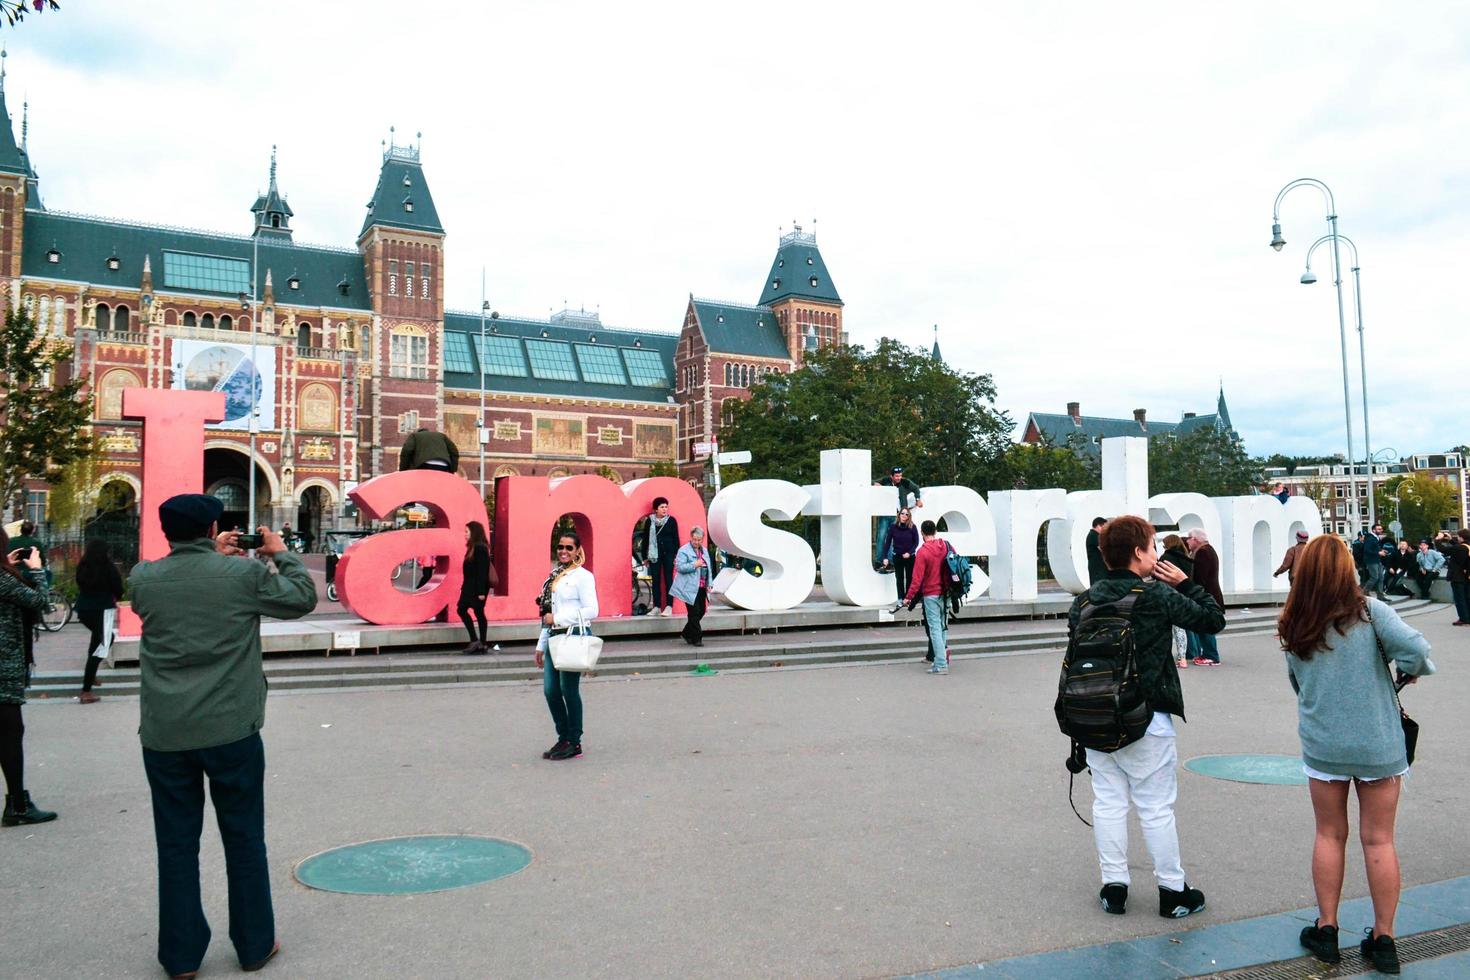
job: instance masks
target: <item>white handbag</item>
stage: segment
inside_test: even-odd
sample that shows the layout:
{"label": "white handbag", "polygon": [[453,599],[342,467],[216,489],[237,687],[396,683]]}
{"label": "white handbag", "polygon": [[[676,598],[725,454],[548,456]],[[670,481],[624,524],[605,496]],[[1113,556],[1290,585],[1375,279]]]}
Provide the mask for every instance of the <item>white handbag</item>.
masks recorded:
{"label": "white handbag", "polygon": [[603,639],[592,635],[579,610],[577,625],[569,628],[565,633],[552,635],[549,641],[549,649],[554,670],[570,672],[585,672],[594,671],[603,647]]}

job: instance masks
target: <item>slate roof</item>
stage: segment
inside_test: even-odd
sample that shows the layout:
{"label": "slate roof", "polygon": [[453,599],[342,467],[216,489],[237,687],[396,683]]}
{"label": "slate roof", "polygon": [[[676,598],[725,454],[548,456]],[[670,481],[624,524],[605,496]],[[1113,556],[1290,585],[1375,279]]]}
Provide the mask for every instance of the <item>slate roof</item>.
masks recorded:
{"label": "slate roof", "polygon": [[16,174],[31,175],[30,168],[15,139],[11,121],[4,99],[3,86],[0,86],[0,172]]}
{"label": "slate roof", "polygon": [[1098,439],[1129,436],[1151,438],[1163,435],[1185,435],[1208,427],[1233,433],[1222,390],[1217,398],[1217,413],[1191,416],[1176,422],[1148,420],[1145,427],[1132,418],[1114,418],[1082,416],[1076,421],[1070,414],[1029,413],[1026,429],[1034,424],[1044,440],[1056,446],[1066,446],[1073,435],[1083,435],[1089,453],[1099,453]]}
{"label": "slate roof", "polygon": [[[378,182],[360,235],[375,225],[439,233],[444,232],[422,168],[417,158],[417,150],[407,151],[403,148],[389,149],[385,155]],[[407,210],[407,203],[412,203],[412,211]]]}
{"label": "slate roof", "polygon": [[[486,321],[486,336],[528,338],[568,345],[589,343],[595,335],[595,347],[652,350],[660,355],[666,381],[664,385],[609,384],[585,380],[579,358],[571,357],[577,380],[537,378],[528,373],[526,377],[486,374],[483,380],[487,391],[581,398],[668,403],[672,401],[675,376],[673,361],[678,335],[669,333],[608,328],[598,324],[568,324],[528,319],[503,317]],[[445,311],[444,332],[467,334],[471,363],[478,365],[478,344],[481,322],[479,313]],[[446,389],[480,391],[480,380],[474,372],[457,372],[445,370],[444,385]]]}
{"label": "slate roof", "polygon": [[[225,294],[175,288],[166,284],[163,252],[172,251],[250,260],[256,244],[252,238],[159,226],[53,211],[26,210],[21,274],[25,276],[61,279],[139,290],[145,255],[149,257],[156,291],[167,294],[186,293],[221,296]],[[337,249],[299,244],[275,236],[260,238],[257,295],[263,295],[265,274],[272,271],[277,304],[367,311],[371,309],[361,255],[354,249]],[[107,269],[107,259],[115,255],[122,261],[117,272]],[[54,247],[61,254],[58,263],[47,262],[47,253]],[[290,290],[287,281],[293,274],[301,281],[299,290]],[[338,287],[344,279],[348,286],[345,296]]]}
{"label": "slate roof", "polygon": [[791,357],[775,313],[769,307],[745,305],[690,297],[698,324],[711,351],[721,353],[784,359]]}
{"label": "slate roof", "polygon": [[838,304],[842,302],[818,249],[814,234],[801,232],[799,228],[796,232],[783,236],[759,299],[760,305],[768,305],[788,297],[796,297]]}

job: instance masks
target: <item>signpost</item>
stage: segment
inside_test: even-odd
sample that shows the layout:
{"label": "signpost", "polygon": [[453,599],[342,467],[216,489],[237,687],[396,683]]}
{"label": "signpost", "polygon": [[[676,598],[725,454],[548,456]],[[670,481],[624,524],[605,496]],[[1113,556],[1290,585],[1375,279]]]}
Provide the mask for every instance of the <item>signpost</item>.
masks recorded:
{"label": "signpost", "polygon": [[[715,452],[713,458],[713,475],[715,492],[718,493],[721,488],[720,465],[735,465],[746,464],[751,461],[751,454],[748,450],[722,453]],[[703,444],[708,445],[717,450],[717,443]]]}

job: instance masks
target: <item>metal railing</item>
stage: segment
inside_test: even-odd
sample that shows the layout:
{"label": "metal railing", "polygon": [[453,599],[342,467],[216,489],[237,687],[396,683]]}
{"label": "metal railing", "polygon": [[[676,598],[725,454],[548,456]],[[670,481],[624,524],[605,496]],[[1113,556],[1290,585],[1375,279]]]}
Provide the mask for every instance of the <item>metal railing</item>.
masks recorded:
{"label": "metal railing", "polygon": [[144,345],[148,344],[148,334],[144,332],[108,330],[97,330],[97,338],[98,342]]}

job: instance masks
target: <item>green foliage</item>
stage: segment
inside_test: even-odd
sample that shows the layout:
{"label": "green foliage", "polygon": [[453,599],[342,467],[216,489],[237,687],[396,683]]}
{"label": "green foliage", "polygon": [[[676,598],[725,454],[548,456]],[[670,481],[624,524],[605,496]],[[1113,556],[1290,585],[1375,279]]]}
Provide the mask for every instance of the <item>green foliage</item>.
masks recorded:
{"label": "green foliage", "polygon": [[679,477],[679,471],[675,462],[671,460],[660,460],[655,462],[651,465],[647,474],[647,478],[660,477]]}
{"label": "green foliage", "polygon": [[[61,469],[60,477],[53,485],[47,501],[47,519],[54,528],[68,528],[76,526],[85,518],[91,516],[86,509],[92,495],[100,453],[90,451]],[[111,509],[113,491],[109,491],[107,500],[98,499],[97,509]]]}
{"label": "green foliage", "polygon": [[8,312],[0,336],[0,375],[6,390],[0,408],[0,500],[12,500],[27,478],[39,478],[53,484],[61,480],[65,468],[91,453],[89,400],[82,395],[83,382],[79,380],[58,386],[55,381],[57,370],[71,360],[72,347],[39,336],[34,321],[23,308]]}
{"label": "green foliage", "polygon": [[1423,474],[1393,476],[1380,484],[1375,484],[1375,501],[1378,519],[1386,525],[1396,517],[1403,524],[1403,538],[1414,541],[1432,537],[1443,525],[1446,519],[1459,514],[1459,503],[1456,488],[1448,482]]}
{"label": "green foliage", "polygon": [[984,491],[1014,489],[1033,489],[1062,488],[1069,491],[1098,489],[1100,485],[1100,466],[1096,457],[1067,448],[1046,444],[1017,443],[1010,446],[1001,461],[991,485],[976,488]]}
{"label": "green foliage", "polygon": [[4,17],[8,26],[14,27],[24,20],[28,14],[39,14],[49,9],[53,11],[61,9],[58,0],[0,0],[0,12]]}
{"label": "green foliage", "polygon": [[771,373],[752,388],[750,400],[733,405],[720,438],[721,448],[751,451],[754,467],[761,476],[804,484],[818,483],[820,451],[839,448],[871,449],[877,478],[891,465],[904,465],[906,476],[920,485],[984,486],[993,483],[1008,445],[1012,421],[994,406],[995,388],[991,377],[959,371],[932,359],[927,352],[884,337],[871,352],[859,346],[832,347],[808,353],[804,369],[789,374]]}
{"label": "green foliage", "polygon": [[1330,456],[1297,456],[1274,453],[1261,460],[1263,467],[1276,468],[1285,468],[1287,475],[1293,475],[1298,467],[1303,466],[1336,463],[1343,461],[1341,454]]}
{"label": "green foliage", "polygon": [[598,465],[595,474],[613,482],[619,482],[619,475],[614,468],[606,464]]}
{"label": "green foliage", "polygon": [[1262,460],[1251,458],[1240,442],[1229,433],[1206,428],[1181,436],[1170,435],[1155,437],[1149,441],[1149,481],[1151,493],[1196,492],[1209,497],[1243,495],[1259,489],[1263,478]]}

